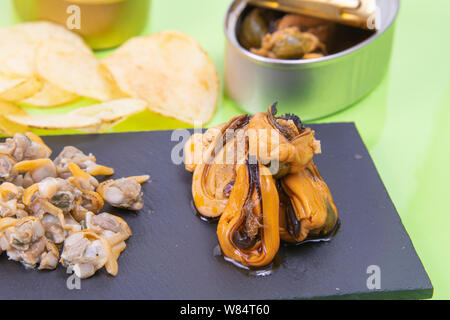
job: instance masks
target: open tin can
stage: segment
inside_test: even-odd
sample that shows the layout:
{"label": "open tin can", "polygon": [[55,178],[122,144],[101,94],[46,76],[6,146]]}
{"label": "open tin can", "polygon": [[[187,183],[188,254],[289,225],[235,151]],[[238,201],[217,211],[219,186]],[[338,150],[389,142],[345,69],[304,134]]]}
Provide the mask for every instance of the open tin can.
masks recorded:
{"label": "open tin can", "polygon": [[320,58],[305,60],[285,60],[263,57],[255,54],[244,48],[238,40],[238,33],[242,23],[243,17],[251,8],[246,0],[235,0],[228,11],[225,22],[225,29],[227,40],[225,70],[225,84],[228,95],[238,103],[242,109],[250,113],[265,112],[268,105],[278,101],[278,110],[282,113],[295,113],[301,116],[303,120],[312,120],[332,114],[353,104],[365,96],[374,89],[381,80],[388,69],[392,48],[395,23],[399,7],[399,0],[377,0],[377,30],[357,44],[349,48]]}
{"label": "open tin can", "polygon": [[147,24],[151,1],[149,0],[13,0],[15,9],[20,20],[25,21],[45,20],[50,21],[66,26],[69,24],[76,24],[76,20],[79,19],[79,27],[72,30],[82,35],[88,44],[94,49],[106,49],[115,47],[121,44],[130,38],[141,33]]}

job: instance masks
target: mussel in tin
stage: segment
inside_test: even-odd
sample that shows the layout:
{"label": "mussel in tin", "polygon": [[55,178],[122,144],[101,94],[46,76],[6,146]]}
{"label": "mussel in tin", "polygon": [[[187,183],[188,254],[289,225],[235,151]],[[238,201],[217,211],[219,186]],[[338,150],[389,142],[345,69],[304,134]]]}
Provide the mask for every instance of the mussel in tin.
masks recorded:
{"label": "mussel in tin", "polygon": [[307,59],[312,58],[312,53],[314,58],[323,57],[326,53],[326,46],[320,41],[318,37],[311,33],[307,32],[301,32],[296,26],[275,31],[274,33],[265,35],[262,41],[261,46],[259,49],[252,48],[250,51],[258,55],[275,59],[286,59],[290,60],[295,59]]}
{"label": "mussel in tin", "polygon": [[[288,13],[281,11],[279,7],[275,6],[270,8],[250,7],[242,12],[236,32],[240,45],[247,50],[257,55],[273,59],[289,60],[310,59],[320,58],[343,51],[358,44],[372,36],[375,31],[347,25],[337,22],[331,17],[327,19],[296,13]],[[291,0],[292,4],[296,2]]]}
{"label": "mussel in tin", "polygon": [[262,14],[262,10],[254,8],[249,13],[244,19],[242,23],[242,28],[239,34],[239,40],[242,45],[247,49],[254,48],[259,48],[265,35],[269,32],[269,25],[266,20]]}

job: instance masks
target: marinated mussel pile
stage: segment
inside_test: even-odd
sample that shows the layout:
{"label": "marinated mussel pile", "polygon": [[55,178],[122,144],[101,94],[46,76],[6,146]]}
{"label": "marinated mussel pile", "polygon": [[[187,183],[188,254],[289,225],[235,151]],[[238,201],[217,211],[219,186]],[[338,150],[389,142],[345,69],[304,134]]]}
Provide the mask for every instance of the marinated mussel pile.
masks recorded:
{"label": "marinated mussel pile", "polygon": [[373,31],[347,26],[331,21],[323,19],[299,14],[289,13],[283,13],[278,11],[261,8],[254,8],[250,7],[243,15],[237,31],[238,40],[243,47],[253,53],[261,56],[276,59],[292,60],[303,59],[315,59],[345,50],[363,41],[372,35]]}
{"label": "marinated mussel pile", "polygon": [[70,267],[80,279],[91,277],[98,270],[104,267],[112,275],[117,275],[118,269],[117,260],[126,247],[125,241],[131,236],[131,231],[125,220],[106,212],[100,213],[105,202],[112,206],[132,210],[140,210],[143,206],[143,195],[141,184],[148,180],[149,176],[132,177],[106,181],[100,183],[95,176],[109,176],[114,174],[114,169],[98,164],[94,154],[87,155],[73,146],[66,146],[53,162],[50,158],[52,151],[41,138],[32,133],[17,134],[0,144],[0,254],[5,251],[10,260],[18,261],[28,268],[54,270],[60,261],[64,267]]}
{"label": "marinated mussel pile", "polygon": [[297,244],[314,239],[326,239],[335,229],[338,222],[337,210],[329,189],[321,177],[313,161],[315,155],[321,153],[321,146],[319,141],[315,139],[313,130],[305,127],[297,116],[289,114],[277,117],[276,105],[272,105],[266,113],[259,113],[253,116],[241,115],[235,117],[225,124],[208,129],[204,134],[197,133],[193,135],[185,146],[186,170],[193,172],[192,192],[195,205],[200,215],[209,219],[218,219],[217,233],[220,246],[224,255],[235,262],[246,267],[263,267],[269,265],[277,254],[280,244],[280,239],[286,242]]}

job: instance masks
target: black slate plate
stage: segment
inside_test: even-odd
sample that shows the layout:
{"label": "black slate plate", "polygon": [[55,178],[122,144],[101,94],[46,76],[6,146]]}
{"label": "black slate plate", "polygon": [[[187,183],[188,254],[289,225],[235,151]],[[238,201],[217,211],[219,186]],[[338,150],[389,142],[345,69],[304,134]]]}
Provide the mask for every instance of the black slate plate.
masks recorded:
{"label": "black slate plate", "polygon": [[[146,207],[139,214],[110,210],[126,219],[134,234],[128,241],[126,250],[119,259],[119,273],[117,277],[109,276],[103,269],[90,279],[81,281],[81,289],[68,290],[67,282],[70,276],[62,266],[51,272],[40,272],[24,269],[19,263],[8,261],[5,253],[0,258],[0,299],[33,299],[283,299],[306,298],[430,298],[433,293],[433,288],[363,143],[353,124],[312,125],[322,143],[324,154],[316,157],[315,161],[323,177],[332,191],[342,224],[339,233],[331,242],[306,244],[299,247],[287,247],[280,250],[280,265],[268,277],[253,277],[212,254],[217,244],[216,226],[199,220],[194,214],[191,204],[191,174],[185,171],[183,165],[174,165],[171,160],[172,149],[178,142],[171,142],[171,132],[154,132],[75,136],[46,137],[45,141],[52,147],[56,156],[64,145],[74,145],[86,152],[94,153],[100,163],[114,167],[117,177],[150,173],[153,181],[144,186]],[[370,290],[367,286],[368,266],[377,265],[381,272],[381,289]]]}

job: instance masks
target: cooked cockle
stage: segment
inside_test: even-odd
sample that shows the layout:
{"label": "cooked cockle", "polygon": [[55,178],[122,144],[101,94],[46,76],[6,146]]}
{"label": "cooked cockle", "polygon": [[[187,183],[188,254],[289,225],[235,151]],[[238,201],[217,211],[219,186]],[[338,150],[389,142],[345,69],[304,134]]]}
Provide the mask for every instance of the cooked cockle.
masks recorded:
{"label": "cooked cockle", "polygon": [[79,167],[87,172],[91,175],[95,176],[100,175],[106,175],[108,176],[114,174],[114,169],[104,166],[97,164],[95,156],[91,154],[87,155],[80,150],[72,146],[66,146],[63,150],[54,161],[57,168],[58,176],[62,178],[67,178],[71,176],[71,174],[68,166],[70,162],[76,163]]}
{"label": "cooked cockle", "polygon": [[[55,269],[59,260],[59,249],[64,247],[61,262],[66,266],[73,266],[77,276],[84,279],[91,276],[104,265],[110,274],[116,275],[118,271],[117,259],[126,247],[125,241],[131,236],[131,231],[125,221],[108,213],[96,214],[102,209],[104,202],[102,195],[114,206],[137,211],[143,207],[143,194],[141,184],[148,180],[150,176],[139,176],[107,181],[100,185],[94,175],[110,175],[114,173],[113,169],[97,164],[94,155],[86,155],[75,147],[66,147],[54,162],[50,160],[51,151],[39,137],[31,133],[16,135],[0,145],[0,254],[5,250],[10,259],[22,262],[26,267],[44,269]],[[97,193],[96,188],[103,194]]]}
{"label": "cooked cockle", "polygon": [[[247,129],[251,118],[247,115],[241,115],[233,118],[226,124],[222,126],[213,133],[209,133],[209,136],[213,138],[206,149],[203,153],[203,157],[188,155],[200,163],[196,163],[192,183],[192,192],[195,206],[201,215],[210,218],[215,218],[220,216],[225,208],[236,177],[236,164],[244,162],[247,154]],[[194,152],[198,146],[194,145]],[[193,146],[188,144],[187,149]],[[189,155],[189,149],[185,152]],[[200,144],[199,148],[203,148]]]}
{"label": "cooked cockle", "polygon": [[77,165],[71,162],[68,166],[72,176],[66,181],[70,182],[76,188],[81,191],[81,199],[77,200],[76,208],[73,212],[73,217],[79,222],[85,219],[86,213],[90,211],[94,213],[98,213],[102,209],[104,205],[104,201],[101,195],[95,191],[94,192],[95,188],[99,186],[97,180],[84,171]]}
{"label": "cooked cockle", "polygon": [[225,256],[245,266],[260,267],[270,264],[278,251],[280,242],[279,231],[279,200],[275,182],[268,169],[257,162],[256,158],[250,157],[245,164],[239,164],[236,182],[229,199],[229,203],[225,209],[219,221],[217,233],[221,249]]}
{"label": "cooked cockle", "polygon": [[106,239],[111,246],[114,257],[118,258],[120,254],[126,247],[125,241],[132,235],[131,231],[128,225],[124,220],[119,217],[112,215],[108,213],[103,213],[96,215],[90,212],[86,216],[85,224],[87,229]]}
{"label": "cooked cockle", "polygon": [[99,185],[98,180],[85,171],[80,168],[76,163],[70,162],[68,165],[70,176],[66,179],[80,190],[85,191],[94,191]]}
{"label": "cooked cockle", "polygon": [[72,266],[75,274],[82,279],[88,278],[94,275],[96,271],[105,266],[108,273],[112,275],[117,275],[118,269],[117,259],[114,255],[110,244],[106,239],[89,230],[85,230],[74,233],[67,238],[64,244],[64,248],[61,257],[61,263],[66,267]]}
{"label": "cooked cockle", "polygon": [[23,202],[28,208],[32,215],[41,219],[44,224],[45,230],[48,238],[58,244],[62,243],[65,237],[71,233],[81,230],[81,227],[72,215],[78,207],[78,204],[82,197],[82,192],[76,188],[67,181],[59,178],[47,178],[37,184],[35,184],[25,190],[23,198]]}
{"label": "cooked cockle", "polygon": [[9,181],[13,179],[14,177],[13,168],[14,166],[17,162],[13,157],[7,154],[4,154],[0,153],[0,183],[5,181]]}
{"label": "cooked cockle", "polygon": [[20,219],[16,219],[8,218],[0,219],[0,246],[2,251],[6,251],[10,260],[18,261],[28,268],[34,268],[38,267],[40,270],[47,269],[55,269],[58,263],[59,257],[59,253],[55,245],[48,240],[45,236],[45,230],[40,220],[35,217],[27,217]]}
{"label": "cooked cockle", "polygon": [[269,108],[268,113],[258,113],[252,119],[249,125],[249,141],[250,153],[258,155],[258,159],[263,165],[268,166],[272,173],[276,178],[280,178],[289,173],[295,173],[303,170],[308,163],[312,160],[315,154],[321,153],[320,141],[316,140],[314,137],[315,132],[309,128],[305,128],[300,120],[297,116],[288,114],[281,117],[275,117],[277,112],[276,103]]}
{"label": "cooked cockle", "polygon": [[130,210],[141,210],[144,204],[142,188],[141,184],[150,179],[149,175],[132,177],[110,180],[101,183],[97,189],[97,191],[107,203],[114,207],[122,208]]}
{"label": "cooked cockle", "polygon": [[[45,213],[41,215],[41,221],[44,228],[46,237],[52,242],[58,245],[62,244],[65,240],[68,233],[62,226],[58,217],[48,213]],[[81,231],[81,226],[80,229]]]}
{"label": "cooked cockle", "polygon": [[300,242],[309,238],[323,237],[329,235],[336,225],[338,218],[337,210],[329,189],[321,177],[312,160],[305,169],[300,172],[288,175],[282,179],[279,185],[280,201],[280,235],[282,240],[289,242]]}
{"label": "cooked cockle", "polygon": [[[46,236],[50,241],[58,245],[62,244],[67,236],[69,236],[73,232],[79,231],[83,228],[74,218],[71,213],[63,214],[62,218],[51,213],[41,213],[41,221],[44,227]],[[60,222],[63,221],[63,224]]]}
{"label": "cooked cockle", "polygon": [[127,223],[121,218],[105,212],[100,214],[95,215],[90,211],[86,216],[86,228],[107,239],[110,243],[113,246],[119,243],[128,239],[131,235],[131,231]]}
{"label": "cooked cockle", "polygon": [[36,214],[40,211],[49,209],[46,207],[45,209],[38,205],[39,200],[47,202],[64,213],[70,213],[75,207],[76,203],[76,199],[81,197],[81,191],[76,188],[66,180],[58,178],[53,178],[49,177],[38,183],[33,185],[25,190],[23,200],[25,204],[29,207],[32,213]]}
{"label": "cooked cockle", "polygon": [[[71,167],[73,174],[70,178],[65,180],[60,178],[47,178],[37,184],[33,185],[25,190],[24,201],[27,206],[29,206],[34,215],[38,215],[45,211],[50,213],[59,218],[62,227],[64,227],[63,219],[61,217],[60,210],[65,216],[70,215],[70,218],[78,222],[85,220],[85,214],[89,211],[96,213],[102,208],[104,203],[102,198],[97,192],[93,191],[95,184],[92,183],[91,176],[72,163]],[[68,229],[74,231],[71,227]]]}
{"label": "cooked cockle", "polygon": [[14,177],[12,181],[15,185],[18,185],[27,188],[32,185],[41,181],[49,177],[55,178],[57,176],[56,172],[56,168],[52,161],[47,158],[42,159],[32,160],[26,160],[15,164],[12,170],[11,175]]}
{"label": "cooked cockle", "polygon": [[10,217],[15,218],[22,218],[28,216],[25,205],[23,204],[22,200],[24,189],[11,183],[5,182],[0,185],[0,218]]}
{"label": "cooked cockle", "polygon": [[12,157],[18,162],[26,160],[33,160],[40,159],[49,158],[52,152],[50,148],[46,145],[40,137],[30,132],[24,134],[16,133],[13,138],[8,138],[5,142],[0,144],[0,154],[4,154],[8,155]]}

